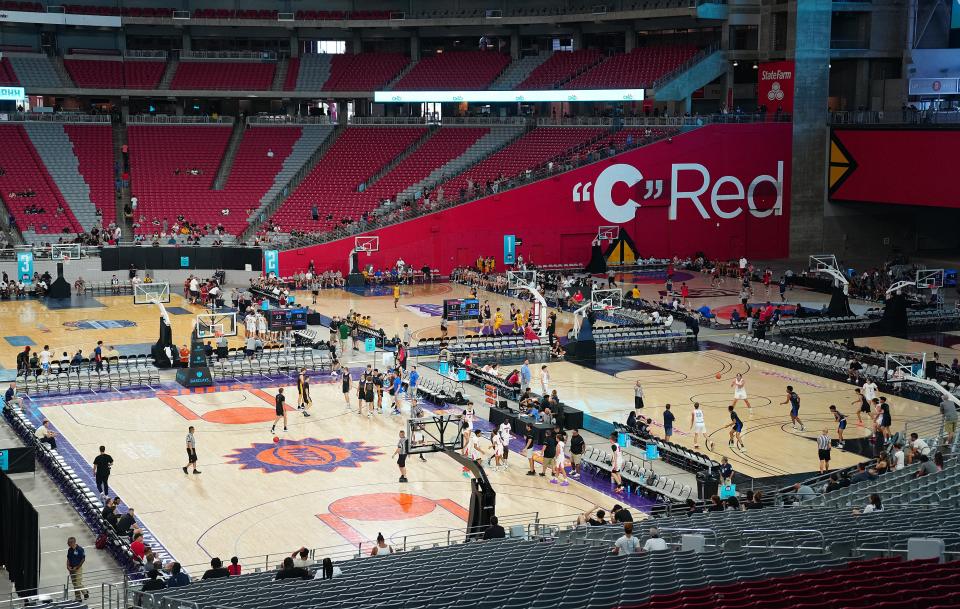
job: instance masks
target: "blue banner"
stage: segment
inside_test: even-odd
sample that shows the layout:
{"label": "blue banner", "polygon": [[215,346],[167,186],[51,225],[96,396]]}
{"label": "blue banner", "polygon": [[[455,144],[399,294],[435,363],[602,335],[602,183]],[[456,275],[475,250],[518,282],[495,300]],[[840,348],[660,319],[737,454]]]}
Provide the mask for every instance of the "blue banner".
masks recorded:
{"label": "blue banner", "polygon": [[188,256],[181,256],[180,259],[180,264],[181,268],[188,268],[190,265],[190,257]]}
{"label": "blue banner", "polygon": [[0,450],[0,471],[7,471],[9,468],[9,454],[8,450]]}
{"label": "blue banner", "polygon": [[32,284],[32,278],[34,271],[34,259],[32,250],[25,252],[18,252],[17,257],[18,279],[22,282],[28,284]]}
{"label": "blue banner", "polygon": [[278,250],[264,250],[263,254],[264,262],[263,269],[265,274],[269,275],[273,274],[279,276],[279,254]]}
{"label": "blue banner", "polygon": [[376,338],[366,338],[364,342],[365,352],[371,353],[376,351]]}
{"label": "blue banner", "polygon": [[503,261],[504,265],[512,265],[516,263],[516,235],[504,235],[504,250]]}

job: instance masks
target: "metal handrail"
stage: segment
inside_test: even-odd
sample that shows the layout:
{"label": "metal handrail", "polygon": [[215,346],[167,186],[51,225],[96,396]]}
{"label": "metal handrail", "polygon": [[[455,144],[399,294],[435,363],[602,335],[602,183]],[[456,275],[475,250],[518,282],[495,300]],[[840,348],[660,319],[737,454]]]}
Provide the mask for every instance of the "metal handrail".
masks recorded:
{"label": "metal handrail", "polygon": [[[657,527],[660,533],[666,532],[681,533],[708,533],[713,536],[714,547],[719,547],[719,536],[714,529],[706,528],[667,527]],[[651,526],[656,526],[655,524]]]}
{"label": "metal handrail", "polygon": [[158,58],[161,59],[166,59],[168,56],[168,51],[164,50],[126,50],[123,57],[129,58],[150,59]]}
{"label": "metal handrail", "polygon": [[945,537],[955,537],[960,538],[960,532],[936,530],[893,530],[859,529],[855,532],[853,549],[861,551],[884,551],[878,549],[861,547],[860,540],[861,534],[886,535],[887,546],[885,551],[890,552],[895,552],[892,541],[894,535],[921,535]]}
{"label": "metal handrail", "polygon": [[180,51],[180,59],[192,59],[245,60],[256,60],[277,61],[277,54],[273,51],[184,51]]}
{"label": "metal handrail", "polygon": [[231,116],[219,116],[215,117],[207,116],[192,116],[186,115],[182,116],[158,114],[157,115],[141,114],[139,115],[130,115],[127,120],[127,124],[171,124],[173,125],[184,124],[205,125],[203,124],[222,125],[232,125],[235,119]]}
{"label": "metal handrail", "polygon": [[2,122],[46,122],[69,123],[102,123],[109,124],[111,121],[111,116],[103,114],[88,114],[76,112],[12,112],[7,114],[7,118]]}
{"label": "metal handrail", "polygon": [[253,125],[264,124],[268,125],[283,124],[293,124],[297,125],[304,124],[332,124],[329,115],[317,116],[274,115],[258,115],[256,116],[248,116],[245,120],[247,125]]}
{"label": "metal handrail", "polygon": [[658,78],[652,83],[651,88],[655,90],[659,88],[667,82],[676,78],[683,72],[706,59],[715,52],[721,50],[721,43],[717,41],[702,49],[693,56],[684,62],[669,73]]}

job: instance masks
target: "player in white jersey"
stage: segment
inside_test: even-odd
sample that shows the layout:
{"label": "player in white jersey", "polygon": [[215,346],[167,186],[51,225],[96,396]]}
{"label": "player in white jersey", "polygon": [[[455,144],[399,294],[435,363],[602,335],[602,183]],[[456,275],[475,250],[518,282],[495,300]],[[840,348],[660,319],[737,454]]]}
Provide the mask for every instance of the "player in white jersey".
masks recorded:
{"label": "player in white jersey", "polygon": [[873,399],[877,397],[877,385],[872,379],[867,379],[867,381],[863,384],[862,389],[863,396],[865,397],[868,402],[872,402]]}
{"label": "player in white jersey", "polygon": [[566,462],[565,447],[565,434],[561,432],[556,436],[556,449],[554,463],[554,467],[550,482],[556,484],[558,474],[562,479],[561,486],[569,486],[565,466]]}
{"label": "player in white jersey", "polygon": [[467,425],[470,430],[473,430],[475,417],[472,403],[468,403],[464,409],[463,416],[463,420]]}
{"label": "player in white jersey", "polygon": [[500,424],[498,430],[503,448],[503,463],[504,467],[509,467],[508,461],[509,449],[509,442],[511,438],[511,428],[510,423],[505,420],[505,421]]}
{"label": "player in white jersey", "polygon": [[256,328],[257,326],[256,317],[253,313],[249,313],[245,316],[244,321],[246,332],[246,338],[254,337],[256,334]]}
{"label": "player in white jersey", "polygon": [[731,406],[735,406],[739,400],[743,400],[747,407],[751,408],[745,387],[745,382],[741,373],[738,373],[730,386],[734,388],[734,398]]}
{"label": "player in white jersey", "polygon": [[480,432],[470,433],[469,442],[467,449],[467,457],[474,461],[478,461],[482,456],[484,451],[482,449],[480,445]]}
{"label": "player in white jersey", "polygon": [[610,434],[611,446],[611,480],[614,485],[614,492],[621,494],[624,492],[624,485],[621,477],[621,473],[624,463],[623,455],[620,447],[617,441],[618,437],[616,432]]}
{"label": "player in white jersey", "polygon": [[490,437],[493,448],[493,456],[495,469],[499,471],[503,469],[503,442],[497,430],[491,431],[491,437]]}
{"label": "player in white jersey", "polygon": [[707,439],[705,419],[703,411],[700,408],[699,402],[694,402],[694,409],[691,414],[691,429],[694,435],[694,448],[699,448],[699,444],[698,440],[700,435],[702,435],[706,444]]}

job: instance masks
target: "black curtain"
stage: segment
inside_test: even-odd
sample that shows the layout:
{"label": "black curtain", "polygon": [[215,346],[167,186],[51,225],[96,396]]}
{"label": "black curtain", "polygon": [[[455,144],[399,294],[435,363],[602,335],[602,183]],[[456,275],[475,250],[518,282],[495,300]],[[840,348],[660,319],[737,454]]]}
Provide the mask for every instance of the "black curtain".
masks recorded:
{"label": "black curtain", "polygon": [[0,543],[0,564],[4,564],[19,596],[30,596],[37,594],[40,564],[39,531],[38,514],[30,502],[22,492],[5,473],[0,472]]}

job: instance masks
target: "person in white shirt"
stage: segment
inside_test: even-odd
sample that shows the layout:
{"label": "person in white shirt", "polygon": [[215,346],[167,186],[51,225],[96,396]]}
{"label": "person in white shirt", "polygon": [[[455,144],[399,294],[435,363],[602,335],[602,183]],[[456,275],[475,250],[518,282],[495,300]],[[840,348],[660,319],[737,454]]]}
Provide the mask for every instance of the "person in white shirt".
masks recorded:
{"label": "person in white shirt", "polygon": [[190,301],[195,304],[199,298],[199,283],[196,277],[191,276],[189,282]]}
{"label": "person in white shirt", "polygon": [[640,541],[633,536],[633,522],[626,522],[624,525],[624,535],[616,540],[612,552],[618,555],[628,555],[640,552]]}
{"label": "person in white shirt", "polygon": [[259,311],[256,315],[256,322],[257,336],[260,338],[265,338],[267,330],[267,323],[265,318]]}
{"label": "person in white shirt", "polygon": [[44,419],[42,425],[36,429],[35,434],[36,438],[42,443],[47,444],[52,450],[56,450],[57,446],[55,437],[55,433],[49,426],[49,421]]}
{"label": "person in white shirt", "polygon": [[246,337],[249,338],[255,336],[256,332],[257,326],[256,316],[252,313],[248,313],[244,319],[245,326],[246,330]]}
{"label": "person in white shirt", "polygon": [[652,527],[649,532],[649,538],[645,543],[642,550],[646,552],[657,551],[663,551],[668,549],[666,542],[660,536],[659,529],[655,527]]}
{"label": "person in white shirt", "polygon": [[39,354],[40,365],[44,375],[48,375],[50,372],[50,367],[51,353],[49,350],[49,345],[44,345],[43,350]]}
{"label": "person in white shirt", "polygon": [[542,365],[541,370],[540,381],[541,385],[542,395],[549,396],[550,392],[549,388],[550,378],[548,370],[546,365]]}
{"label": "person in white shirt", "polygon": [[905,466],[905,457],[904,452],[900,443],[894,444],[894,451],[892,455],[892,470],[897,471],[902,470]]}
{"label": "person in white shirt", "polygon": [[925,455],[929,456],[930,452],[929,446],[923,439],[919,437],[917,433],[910,433],[910,445],[911,451],[908,457],[908,463],[912,463],[915,459],[919,459],[920,455]]}
{"label": "person in white shirt", "polygon": [[867,401],[870,402],[877,397],[877,385],[873,380],[869,379],[862,385],[862,392]]}
{"label": "person in white shirt", "polygon": [[309,559],[309,551],[304,547],[301,548],[292,553],[291,557],[293,560],[294,567],[307,568],[314,562]]}
{"label": "person in white shirt", "polygon": [[509,422],[505,420],[499,426],[498,430],[503,448],[503,461],[504,467],[509,467],[508,461],[509,449],[509,442],[511,438],[511,427]]}

